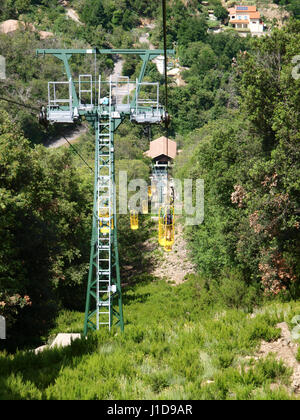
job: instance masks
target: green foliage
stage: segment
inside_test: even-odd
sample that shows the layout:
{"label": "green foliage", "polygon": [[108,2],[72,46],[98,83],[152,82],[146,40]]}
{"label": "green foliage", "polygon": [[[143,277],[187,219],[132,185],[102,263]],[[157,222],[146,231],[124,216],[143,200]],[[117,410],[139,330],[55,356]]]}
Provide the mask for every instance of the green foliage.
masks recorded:
{"label": "green foliage", "polygon": [[237,107],[236,88],[233,83],[233,79],[230,73],[231,68],[232,58],[237,56],[240,50],[248,49],[249,43],[249,39],[241,39],[237,34],[226,33],[222,34],[208,35],[205,41],[190,42],[186,47],[179,45],[178,50],[180,61],[183,66],[188,66],[188,70],[183,72],[183,76],[187,84],[178,88],[171,87],[169,91],[169,102],[170,112],[172,116],[172,129],[174,132],[185,133],[190,132],[196,128],[201,127],[208,122],[226,114],[226,108],[233,108]]}
{"label": "green foliage", "polygon": [[[1,151],[0,166],[1,177],[0,182],[0,229],[3,242],[0,255],[1,313],[9,319],[8,328],[11,343],[17,334],[19,344],[33,336],[37,337],[45,332],[55,313],[57,307],[56,296],[64,300],[64,288],[68,289],[67,295],[70,295],[70,290],[80,286],[87,272],[88,244],[90,221],[90,209],[88,203],[92,201],[88,193],[80,188],[81,179],[72,162],[72,157],[67,149],[57,153],[49,152],[43,147],[31,148],[29,143],[15,125],[11,123],[6,113],[2,111],[0,117],[0,147]],[[77,305],[83,304],[75,293],[69,301],[77,299]],[[37,324],[33,322],[37,317],[41,321]],[[61,288],[57,296],[56,291],[61,285]],[[26,331],[24,336],[21,331]]]}
{"label": "green foliage", "polygon": [[286,10],[292,14],[296,19],[299,19],[300,17],[300,5],[298,1],[296,0],[274,0],[274,3],[278,4],[282,6],[285,6]]}
{"label": "green foliage", "polygon": [[190,17],[186,20],[183,20],[178,30],[178,35],[177,39],[179,44],[183,46],[187,46],[192,42],[200,41],[206,38],[207,29],[207,25],[206,21],[204,17],[197,18],[195,17]]}
{"label": "green foliage", "polygon": [[[258,161],[254,164],[249,172],[250,177],[245,181],[244,186],[247,191],[247,206],[249,210],[249,222],[260,244],[260,261],[259,265],[265,287],[275,293],[281,289],[285,289],[289,284],[297,281],[299,275],[298,258],[299,247],[298,220],[299,216],[296,210],[299,206],[299,139],[300,117],[298,104],[300,88],[299,81],[292,78],[292,58],[296,53],[299,42],[299,22],[292,22],[284,31],[275,31],[272,37],[266,38],[265,42],[255,44],[255,52],[246,56],[241,64],[242,75],[240,85],[243,101],[243,106],[261,139],[265,158]],[[262,71],[261,59],[264,61],[264,71]],[[280,54],[280,66],[278,60]],[[252,98],[250,102],[250,91]],[[259,48],[259,57],[257,53]]]}
{"label": "green foliage", "polygon": [[[0,353],[0,399],[126,399],[167,399],[214,399],[294,399],[287,389],[291,372],[282,362],[278,362],[271,356],[257,360],[252,358],[262,338],[268,342],[278,338],[279,330],[275,328],[275,323],[288,319],[290,315],[283,316],[280,311],[286,307],[277,305],[277,314],[266,306],[265,312],[250,318],[241,310],[223,308],[212,302],[203,290],[199,290],[199,280],[192,279],[181,285],[174,287],[163,281],[154,281],[145,275],[137,277],[135,286],[124,287],[125,331],[122,335],[118,329],[113,329],[113,336],[104,330],[89,335],[87,339],[76,340],[67,348],[46,350],[36,355],[32,352],[18,352],[13,355]],[[53,333],[72,331],[81,331],[84,313],[63,311],[58,318]],[[299,303],[289,302],[289,309],[299,313]],[[279,384],[276,389],[270,385]]]}
{"label": "green foliage", "polygon": [[[100,24],[104,29],[112,30],[114,26],[121,26],[125,30],[129,30],[138,24],[139,18],[136,10],[135,9],[135,4],[129,4],[124,0],[120,0],[116,2],[99,0],[94,0],[92,3],[84,2],[80,8],[80,17],[85,24],[90,27],[98,27]],[[141,5],[139,5],[138,9],[140,9]],[[144,13],[148,13],[144,9]]]}
{"label": "green foliage", "polygon": [[210,288],[214,296],[213,298],[216,302],[219,301],[227,307],[232,308],[241,308],[248,312],[252,311],[255,306],[259,304],[259,288],[246,284],[243,273],[233,269],[227,272],[225,271],[221,273],[220,278],[219,284],[213,284]]}
{"label": "green foliage", "polygon": [[101,25],[106,26],[108,21],[108,17],[105,14],[102,0],[94,0],[93,2],[89,3],[84,3],[83,7],[81,10],[81,17],[84,23],[91,26],[96,26]]}
{"label": "green foliage", "polygon": [[181,48],[182,53],[181,54],[182,64],[189,67],[196,66],[196,63],[198,63],[197,70],[194,68],[193,74],[197,72],[201,74],[206,73],[216,65],[217,61],[217,57],[212,49],[209,45],[204,43],[200,41],[198,41],[189,44],[188,48]]}
{"label": "green foliage", "polygon": [[[288,289],[293,293],[298,294],[299,276],[299,174],[299,81],[292,77],[292,58],[296,55],[299,42],[299,22],[292,21],[285,30],[275,30],[271,36],[253,41],[250,52],[239,55],[235,78],[226,88],[227,92],[239,93],[240,113],[224,111],[224,117],[214,122],[210,122],[200,130],[186,136],[184,151],[176,160],[176,175],[182,178],[205,179],[205,219],[203,224],[188,231],[192,250],[199,270],[207,276],[221,276],[224,268],[238,267],[247,282],[255,283],[259,279],[266,293],[277,294]],[[196,43],[184,52],[185,60],[191,60],[204,50],[212,54],[205,44]],[[192,65],[190,72],[195,74],[186,78],[189,82],[199,83]],[[223,86],[207,78],[219,95]],[[190,84],[176,91],[176,95],[184,93],[193,86]],[[177,105],[174,124],[180,117],[180,105]],[[185,102],[191,112],[189,119],[194,117],[192,104]],[[211,105],[216,106],[217,95],[211,98]],[[197,123],[204,124],[202,111]],[[193,97],[195,102],[202,98],[199,94]],[[232,94],[226,97],[232,102]],[[196,109],[202,108],[197,104]]]}
{"label": "green foliage", "polygon": [[214,14],[219,20],[223,20],[228,18],[228,13],[227,9],[220,5],[216,5],[214,8]]}
{"label": "green foliage", "polygon": [[13,18],[17,18],[20,13],[22,13],[28,9],[29,7],[33,2],[32,0],[2,0],[2,2],[0,12],[0,20],[4,20]]}

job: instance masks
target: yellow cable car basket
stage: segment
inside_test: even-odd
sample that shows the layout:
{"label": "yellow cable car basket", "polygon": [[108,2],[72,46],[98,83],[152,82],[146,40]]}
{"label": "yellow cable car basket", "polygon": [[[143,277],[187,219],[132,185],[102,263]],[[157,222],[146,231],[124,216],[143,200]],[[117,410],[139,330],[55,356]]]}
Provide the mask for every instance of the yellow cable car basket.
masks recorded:
{"label": "yellow cable car basket", "polygon": [[161,246],[164,246],[165,242],[164,227],[164,216],[163,207],[160,207],[159,210],[159,220],[158,237],[158,241]]}
{"label": "yellow cable car basket", "polygon": [[151,186],[148,186],[148,197],[151,198],[152,196],[152,190]]}
{"label": "yellow cable car basket", "polygon": [[175,228],[174,207],[172,206],[163,206],[165,207],[160,207],[159,212],[159,223],[158,236],[159,244],[164,247],[167,252],[171,251],[174,243],[175,233]]}
{"label": "yellow cable car basket", "polygon": [[111,215],[110,219],[109,216],[109,209],[107,208],[103,208],[99,210],[99,216],[100,222],[99,220],[100,232],[103,234],[108,234],[110,230],[111,227],[112,231],[114,229],[114,225],[113,216]]}
{"label": "yellow cable car basket", "polygon": [[130,226],[132,230],[137,230],[139,228],[138,219],[138,212],[134,210],[131,210],[130,213]]}
{"label": "yellow cable car basket", "polygon": [[143,200],[142,203],[142,213],[144,214],[148,214],[148,202],[147,200]]}

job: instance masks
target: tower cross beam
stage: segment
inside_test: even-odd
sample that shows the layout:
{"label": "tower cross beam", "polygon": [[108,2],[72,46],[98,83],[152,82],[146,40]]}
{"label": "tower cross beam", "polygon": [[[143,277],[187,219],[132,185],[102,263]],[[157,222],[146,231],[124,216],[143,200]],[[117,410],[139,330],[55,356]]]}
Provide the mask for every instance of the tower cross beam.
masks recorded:
{"label": "tower cross beam", "polygon": [[[36,52],[37,55],[43,55],[50,54],[54,55],[65,54],[71,55],[76,54],[110,54],[123,55],[121,54],[130,55],[136,55],[143,56],[147,54],[151,59],[164,54],[164,50],[162,49],[132,49],[104,49],[92,48],[90,49],[37,49]],[[168,55],[174,55],[175,52],[172,48],[166,51]]]}

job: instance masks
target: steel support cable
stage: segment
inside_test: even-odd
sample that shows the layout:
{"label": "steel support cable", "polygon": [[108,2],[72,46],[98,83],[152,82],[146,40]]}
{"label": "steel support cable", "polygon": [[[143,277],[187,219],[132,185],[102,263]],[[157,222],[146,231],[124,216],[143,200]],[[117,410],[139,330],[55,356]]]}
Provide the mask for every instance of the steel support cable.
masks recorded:
{"label": "steel support cable", "polygon": [[[166,112],[168,115],[168,96],[167,75],[167,46],[166,25],[166,0],[162,0],[162,5],[163,25],[163,29],[164,57],[164,69],[165,89],[165,106]],[[168,118],[165,118],[165,125],[167,131],[168,125]]]}
{"label": "steel support cable", "polygon": [[167,169],[167,197],[168,195],[168,164],[169,160],[168,155],[168,143],[169,139],[168,130],[170,119],[169,120],[168,107],[168,95],[167,74],[167,38],[166,11],[166,0],[162,0],[162,10],[163,24],[163,28],[164,60],[164,68],[165,90],[165,127],[166,141]]}
{"label": "steel support cable", "polygon": [[14,104],[18,106],[22,106],[23,107],[31,110],[40,112],[40,108],[33,107],[25,104],[14,101],[13,100],[2,97],[0,97],[0,100],[6,101],[6,102]]}
{"label": "steel support cable", "polygon": [[63,134],[62,137],[66,140],[69,145],[75,152],[85,164],[91,171],[93,174],[94,172],[94,171],[81,155],[77,150],[68,140]]}
{"label": "steel support cable", "polygon": [[[24,107],[31,110],[32,111],[36,111],[40,112],[40,109],[35,107],[30,106],[14,101],[6,98],[0,97],[0,100],[3,100],[9,103],[11,103],[15,105]],[[70,146],[80,158],[89,169],[94,173],[93,169],[89,166],[89,165],[77,150],[68,140],[63,134],[61,136],[65,139]]]}
{"label": "steel support cable", "polygon": [[[33,110],[35,115],[36,115],[36,111],[39,112],[39,122],[42,123],[41,121],[43,120],[44,124],[46,122],[45,119],[45,115],[44,110],[46,109],[42,106],[39,108],[24,104],[24,103],[17,102],[11,99],[0,97],[0,100],[2,100],[15,105],[21,107],[28,109],[33,113]],[[45,126],[46,128],[46,125]]]}

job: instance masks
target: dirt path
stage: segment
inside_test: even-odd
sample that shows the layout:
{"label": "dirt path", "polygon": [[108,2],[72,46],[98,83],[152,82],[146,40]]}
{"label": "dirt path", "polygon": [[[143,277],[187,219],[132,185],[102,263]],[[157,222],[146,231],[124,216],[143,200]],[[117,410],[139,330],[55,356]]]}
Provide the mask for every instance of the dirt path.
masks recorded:
{"label": "dirt path", "polygon": [[[264,358],[270,353],[275,353],[277,361],[282,360],[284,364],[288,367],[292,369],[293,373],[291,379],[290,391],[300,395],[300,363],[296,359],[298,345],[292,340],[290,332],[288,326],[286,322],[277,323],[277,327],[281,329],[281,337],[277,340],[273,342],[268,342],[262,341],[260,348],[256,356],[257,359]],[[274,388],[276,385],[274,383]]]}
{"label": "dirt path", "polygon": [[160,278],[165,278],[169,281],[177,285],[183,283],[187,274],[191,274],[196,272],[195,267],[191,261],[187,247],[187,243],[184,237],[182,224],[178,224],[175,229],[175,239],[172,251],[166,253],[158,244],[157,237],[149,239],[145,244],[146,249],[151,252],[152,251],[157,250],[157,252],[153,252],[154,256],[151,262],[152,268],[150,272],[153,276]]}
{"label": "dirt path", "polygon": [[68,17],[77,23],[81,25],[84,24],[80,21],[79,16],[75,10],[71,8],[66,8],[66,12]]}
{"label": "dirt path", "polygon": [[[125,60],[120,57],[119,57],[115,64],[113,72],[112,71],[111,77],[113,82],[117,81],[118,77],[123,75],[122,74],[124,62],[124,61]],[[133,83],[129,83],[129,85],[125,84],[124,86],[123,84],[123,89],[118,90],[118,103],[123,103],[123,99],[126,95],[126,102],[127,100],[127,92],[131,93],[135,88],[135,84]],[[116,95],[117,91],[115,86],[113,86],[112,89],[112,96]],[[128,86],[128,90],[127,87],[127,85]]]}
{"label": "dirt path", "polygon": [[[164,74],[164,58],[161,56],[156,56],[152,61],[156,66],[158,71],[160,74]],[[155,46],[149,42],[149,34],[148,32],[143,34],[139,37],[139,43],[144,44],[148,44],[148,48],[151,50],[155,49]]]}
{"label": "dirt path", "polygon": [[146,34],[142,34],[139,38],[139,43],[144,44],[148,44],[150,50],[156,49],[154,45],[150,43],[149,38],[149,33],[144,33]]}
{"label": "dirt path", "polygon": [[[83,125],[79,126],[77,126],[65,133],[65,136],[70,143],[75,143],[81,135],[85,133],[87,131],[87,127]],[[68,144],[64,137],[60,136],[58,136],[48,140],[44,145],[45,147],[50,148],[57,148]]]}
{"label": "dirt path", "polygon": [[60,0],[59,3],[65,8],[67,16],[71,19],[77,23],[81,25],[83,25],[83,23],[81,22],[78,14],[77,11],[70,7],[69,2],[70,1],[64,0]]}

